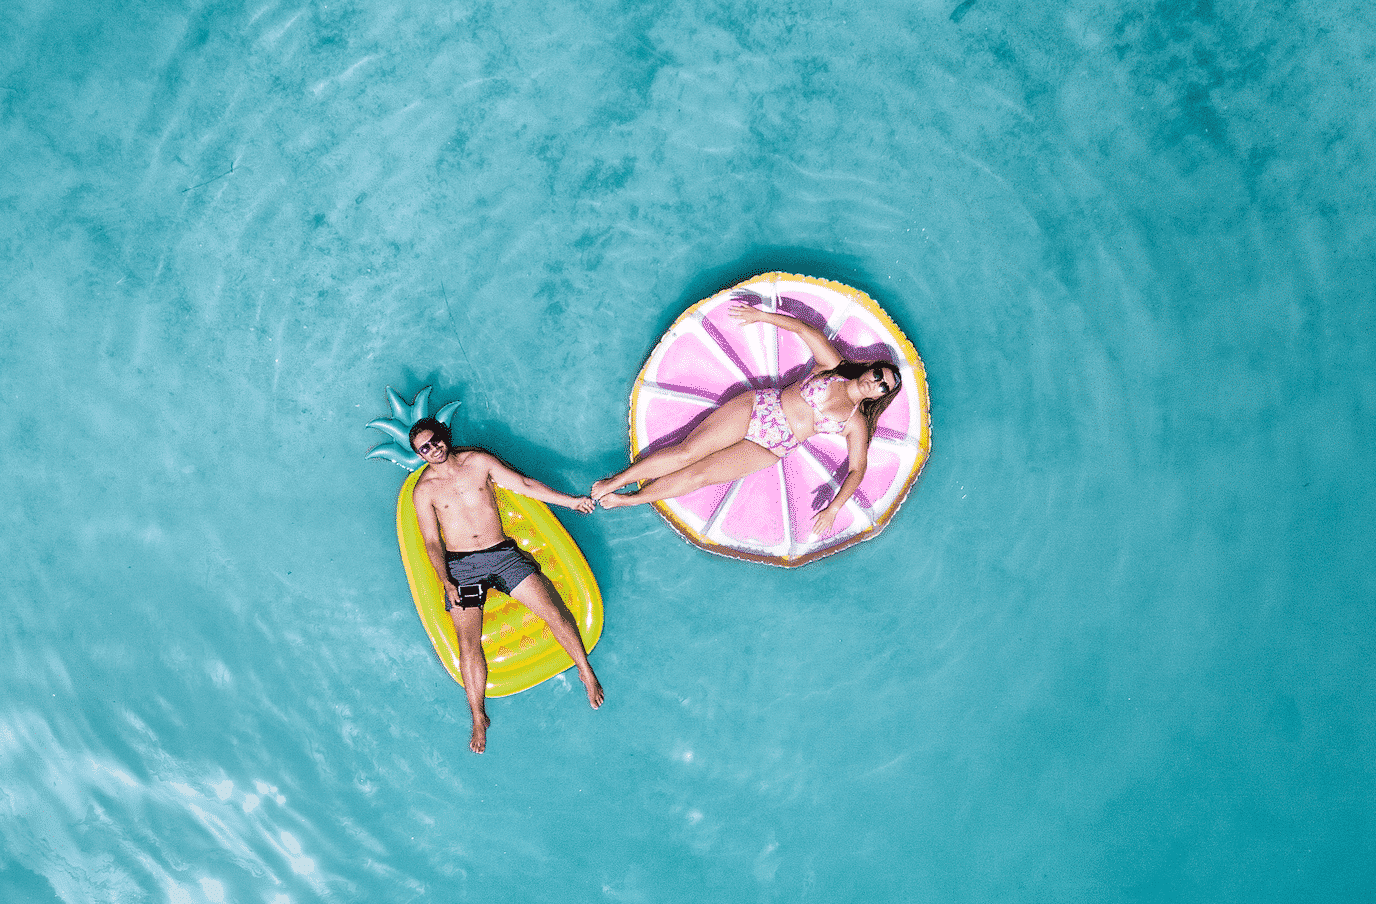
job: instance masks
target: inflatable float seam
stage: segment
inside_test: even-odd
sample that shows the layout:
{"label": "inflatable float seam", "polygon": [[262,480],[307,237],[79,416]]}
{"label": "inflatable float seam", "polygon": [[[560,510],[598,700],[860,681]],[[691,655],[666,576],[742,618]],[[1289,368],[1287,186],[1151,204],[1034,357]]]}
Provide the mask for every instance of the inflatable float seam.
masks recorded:
{"label": "inflatable float seam", "polygon": [[704,522],[700,532],[709,536],[715,529],[718,523],[724,515],[728,513],[731,505],[739,491],[742,484],[741,479],[731,482],[722,501]]}

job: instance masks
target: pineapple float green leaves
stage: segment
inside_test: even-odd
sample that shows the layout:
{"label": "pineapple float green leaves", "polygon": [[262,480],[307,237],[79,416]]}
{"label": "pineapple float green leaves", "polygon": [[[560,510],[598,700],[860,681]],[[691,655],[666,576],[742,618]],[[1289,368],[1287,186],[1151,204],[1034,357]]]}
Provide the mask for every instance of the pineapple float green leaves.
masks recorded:
{"label": "pineapple float green leaves", "polygon": [[[423,464],[423,459],[412,450],[409,440],[409,431],[418,420],[429,416],[429,401],[433,386],[426,386],[417,393],[412,403],[408,403],[390,387],[386,389],[393,416],[389,418],[377,418],[366,424],[367,428],[379,430],[391,437],[390,441],[376,446],[365,457],[388,460],[410,471],[414,471]],[[449,427],[453,415],[460,405],[458,400],[444,406],[434,415],[435,419]]]}

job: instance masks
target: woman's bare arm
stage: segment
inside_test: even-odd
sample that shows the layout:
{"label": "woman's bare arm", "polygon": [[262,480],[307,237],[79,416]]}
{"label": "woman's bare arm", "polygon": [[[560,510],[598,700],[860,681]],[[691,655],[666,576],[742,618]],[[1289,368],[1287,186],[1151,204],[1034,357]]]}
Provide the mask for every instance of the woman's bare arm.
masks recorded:
{"label": "woman's bare arm", "polygon": [[729,313],[735,319],[744,323],[766,323],[794,333],[805,343],[815,361],[814,372],[831,369],[837,366],[843,359],[824,334],[819,330],[791,316],[763,311],[745,302],[740,302],[732,306]]}
{"label": "woman's bare arm", "polygon": [[854,423],[848,425],[845,434],[847,443],[849,470],[846,477],[832,501],[814,517],[813,535],[820,537],[830,534],[836,518],[847,501],[851,498],[862,482],[866,472],[869,437],[867,425],[861,417],[858,424]]}

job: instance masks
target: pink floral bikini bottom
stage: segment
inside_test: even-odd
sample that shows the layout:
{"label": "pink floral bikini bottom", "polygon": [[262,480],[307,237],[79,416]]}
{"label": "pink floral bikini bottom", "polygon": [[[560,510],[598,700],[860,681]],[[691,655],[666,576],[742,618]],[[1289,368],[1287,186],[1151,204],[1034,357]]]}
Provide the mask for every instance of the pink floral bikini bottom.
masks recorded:
{"label": "pink floral bikini bottom", "polygon": [[750,420],[745,439],[764,447],[781,459],[797,448],[799,444],[789,426],[781,404],[781,391],[777,389],[760,389],[755,391],[755,398]]}

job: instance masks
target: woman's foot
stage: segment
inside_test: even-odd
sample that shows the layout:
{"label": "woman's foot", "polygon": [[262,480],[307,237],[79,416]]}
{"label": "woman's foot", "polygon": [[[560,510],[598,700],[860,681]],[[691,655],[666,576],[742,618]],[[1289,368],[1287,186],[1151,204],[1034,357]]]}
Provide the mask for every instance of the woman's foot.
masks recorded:
{"label": "woman's foot", "polygon": [[589,495],[596,502],[600,500],[620,487],[626,485],[624,481],[618,483],[618,476],[613,476],[596,481],[593,485]]}
{"label": "woman's foot", "polygon": [[606,509],[611,509],[637,504],[634,498],[635,494],[624,494],[608,493],[599,499],[599,504]]}

